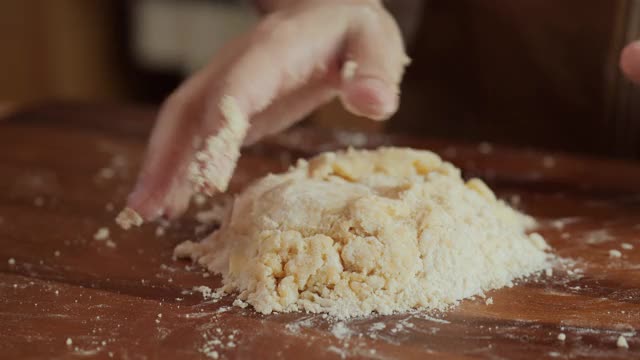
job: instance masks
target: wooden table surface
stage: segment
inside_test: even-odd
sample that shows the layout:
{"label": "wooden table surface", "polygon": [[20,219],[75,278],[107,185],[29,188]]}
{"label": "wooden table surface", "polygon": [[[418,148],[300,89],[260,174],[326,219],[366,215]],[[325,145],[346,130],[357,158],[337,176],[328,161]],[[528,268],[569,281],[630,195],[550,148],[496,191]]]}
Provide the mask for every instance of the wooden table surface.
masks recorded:
{"label": "wooden table surface", "polygon": [[[219,276],[209,276],[188,262],[172,260],[172,248],[182,240],[203,238],[204,233],[191,213],[157,237],[154,224],[128,232],[119,231],[112,221],[134,180],[154,112],[147,109],[65,105],[52,105],[13,115],[0,121],[0,358],[120,358],[124,359],[255,358],[372,358],[376,359],[473,358],[640,358],[640,232],[640,166],[636,164],[474,144],[454,144],[443,141],[379,135],[368,136],[301,129],[284,134],[245,151],[231,189],[236,191],[261,174],[284,169],[293,159],[350,144],[372,146],[391,144],[433,149],[465,170],[465,174],[482,176],[503,197],[540,220],[541,232],[563,260],[550,276],[540,275],[520,282],[516,286],[489,292],[493,305],[480,298],[466,300],[447,313],[415,313],[338,322],[319,315],[301,314],[258,315],[250,308],[231,307],[232,296],[217,301],[207,300],[194,287],[203,285],[214,288],[220,285]],[[108,226],[111,241],[93,240],[97,229]],[[617,348],[616,341],[621,334],[627,337],[630,349]],[[621,251],[621,258],[610,258],[612,248]],[[103,169],[115,169],[112,179]],[[566,334],[566,341],[557,340],[560,333]],[[635,248],[623,249],[623,242]]]}

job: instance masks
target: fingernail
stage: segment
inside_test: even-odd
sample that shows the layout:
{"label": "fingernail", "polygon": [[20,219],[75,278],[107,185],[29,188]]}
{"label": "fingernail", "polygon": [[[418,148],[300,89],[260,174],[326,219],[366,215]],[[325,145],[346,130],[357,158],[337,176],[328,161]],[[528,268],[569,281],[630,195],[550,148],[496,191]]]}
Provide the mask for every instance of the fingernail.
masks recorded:
{"label": "fingernail", "polygon": [[393,88],[387,83],[380,79],[373,77],[363,77],[355,80],[346,86],[345,92],[346,94],[346,103],[348,103],[350,110],[356,110],[358,115],[362,115],[378,121],[385,120],[397,111],[399,103],[397,88]]}

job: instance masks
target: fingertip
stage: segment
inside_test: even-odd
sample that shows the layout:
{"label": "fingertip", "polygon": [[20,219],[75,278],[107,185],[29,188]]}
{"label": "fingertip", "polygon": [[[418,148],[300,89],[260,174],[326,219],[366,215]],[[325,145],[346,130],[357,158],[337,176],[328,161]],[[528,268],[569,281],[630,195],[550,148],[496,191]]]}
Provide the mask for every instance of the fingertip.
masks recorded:
{"label": "fingertip", "polygon": [[386,82],[376,77],[355,77],[349,81],[345,82],[342,89],[342,100],[343,104],[347,110],[359,116],[363,116],[378,121],[382,121],[387,119],[393,115],[397,110],[399,103],[399,94],[396,86],[392,86]]}
{"label": "fingertip", "polygon": [[134,191],[128,196],[126,204],[127,207],[132,209],[146,221],[153,221],[163,215],[163,212],[157,202],[149,193],[147,189],[140,184],[138,184],[134,189]]}
{"label": "fingertip", "polygon": [[621,69],[629,79],[639,84],[640,84],[640,41],[636,41],[628,45],[623,51],[620,58],[620,65],[619,63]]}

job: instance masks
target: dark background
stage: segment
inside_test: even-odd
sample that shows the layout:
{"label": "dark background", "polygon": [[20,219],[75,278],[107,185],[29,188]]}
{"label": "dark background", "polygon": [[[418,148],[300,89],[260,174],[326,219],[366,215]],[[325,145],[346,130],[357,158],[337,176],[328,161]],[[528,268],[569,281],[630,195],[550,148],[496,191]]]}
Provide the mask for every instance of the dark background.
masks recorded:
{"label": "dark background", "polygon": [[[373,131],[391,131],[474,141],[479,140],[610,156],[637,158],[640,154],[640,115],[638,90],[622,77],[617,67],[619,52],[627,42],[640,37],[638,22],[639,1],[633,0],[570,0],[558,1],[524,0],[516,2],[505,0],[433,0],[425,2],[416,36],[408,46],[413,62],[405,77],[401,109],[396,117],[385,125],[373,124],[346,114],[335,102],[312,115],[312,121],[324,126],[355,128]],[[233,1],[199,1],[11,0],[0,3],[0,101],[6,110],[53,100],[77,100],[101,103],[133,103],[158,104],[185,77],[200,65],[230,31],[227,21],[242,11]],[[252,22],[248,21],[237,26],[240,32]],[[168,61],[161,49],[171,52]]]}

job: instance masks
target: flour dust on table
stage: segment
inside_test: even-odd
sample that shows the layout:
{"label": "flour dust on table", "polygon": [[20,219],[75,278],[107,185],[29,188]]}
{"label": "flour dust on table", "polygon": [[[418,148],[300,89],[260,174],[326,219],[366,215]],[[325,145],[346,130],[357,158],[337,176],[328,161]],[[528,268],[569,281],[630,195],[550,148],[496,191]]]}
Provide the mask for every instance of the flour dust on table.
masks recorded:
{"label": "flour dust on table", "polygon": [[175,255],[192,259],[213,272],[223,274],[223,292],[233,293],[262,313],[304,311],[317,313],[324,312],[339,318],[346,318],[374,313],[388,314],[416,309],[445,309],[465,298],[482,294],[489,290],[513,285],[514,280],[550,267],[551,254],[545,240],[537,233],[527,233],[536,224],[532,218],[516,211],[502,201],[479,179],[463,180],[459,169],[429,151],[389,147],[371,151],[357,150],[322,154],[308,161],[301,160],[286,173],[267,176],[258,180],[239,195],[228,209],[220,229],[199,243],[187,241],[175,249]]}

